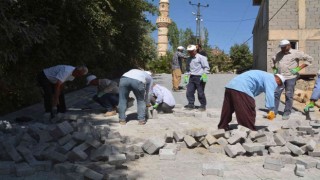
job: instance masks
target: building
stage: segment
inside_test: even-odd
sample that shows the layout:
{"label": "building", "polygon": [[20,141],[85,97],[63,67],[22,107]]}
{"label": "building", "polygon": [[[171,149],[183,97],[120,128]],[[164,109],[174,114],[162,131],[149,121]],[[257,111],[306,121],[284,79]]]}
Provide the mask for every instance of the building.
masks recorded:
{"label": "building", "polygon": [[158,29],[158,44],[157,48],[158,56],[165,56],[168,49],[168,27],[171,23],[171,19],[169,17],[169,0],[160,0],[159,5],[160,16],[157,18],[156,22]]}
{"label": "building", "polygon": [[260,7],[253,30],[253,55],[254,61],[253,68],[272,72],[269,61],[273,55],[281,49],[278,46],[280,40],[287,39],[291,42],[292,48],[301,50],[315,58],[313,64],[302,70],[300,74],[316,74],[319,68],[320,52],[320,0],[253,0],[253,5],[261,6]]}

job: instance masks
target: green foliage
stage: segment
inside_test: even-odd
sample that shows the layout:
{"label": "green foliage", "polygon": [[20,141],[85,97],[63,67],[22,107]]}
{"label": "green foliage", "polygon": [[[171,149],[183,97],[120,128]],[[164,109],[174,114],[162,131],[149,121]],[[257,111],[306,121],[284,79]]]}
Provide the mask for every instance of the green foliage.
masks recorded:
{"label": "green foliage", "polygon": [[230,48],[230,57],[232,61],[233,67],[234,69],[241,70],[249,69],[252,67],[253,61],[253,57],[252,53],[251,53],[248,45],[246,44],[242,44],[240,45],[236,44]]}
{"label": "green foliage", "polygon": [[154,73],[171,73],[171,64],[173,56],[173,53],[171,52],[166,52],[168,53],[164,56],[162,56],[157,59],[153,61],[149,61],[146,68],[150,70]]}
{"label": "green foliage", "polygon": [[[156,58],[155,44],[148,34],[156,28],[146,19],[145,11],[152,14],[158,13],[157,8],[150,3],[144,0],[126,1],[128,0],[25,0],[21,1],[7,0],[1,0],[0,5],[0,78],[1,86],[0,99],[4,102],[10,103],[1,103],[0,108],[0,114],[8,112],[40,100],[38,89],[35,82],[35,75],[44,68],[60,64],[76,65],[87,64],[90,73],[94,73],[99,76],[108,78],[119,77],[124,72],[133,67],[144,67],[146,62]],[[69,87],[78,88],[82,86],[81,81],[75,81],[74,83],[70,83]]]}
{"label": "green foliage", "polygon": [[212,74],[213,73],[228,72],[232,71],[232,62],[228,55],[221,51],[217,48],[214,49],[217,49],[219,52],[214,55],[212,53],[212,57],[209,60],[209,64],[211,68],[210,70]]}
{"label": "green foliage", "polygon": [[179,31],[175,22],[172,22],[172,25],[171,23],[168,29],[168,38],[169,44],[172,48],[172,50],[176,50],[179,45]]}

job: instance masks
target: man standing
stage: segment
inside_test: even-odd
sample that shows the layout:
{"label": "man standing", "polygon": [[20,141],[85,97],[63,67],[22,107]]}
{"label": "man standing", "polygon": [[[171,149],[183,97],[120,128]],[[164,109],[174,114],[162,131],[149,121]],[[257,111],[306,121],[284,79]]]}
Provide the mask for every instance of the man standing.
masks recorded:
{"label": "man standing", "polygon": [[151,103],[153,104],[153,108],[160,112],[166,113],[170,113],[174,112],[172,110],[175,106],[175,100],[171,92],[166,88],[158,84],[154,84],[152,88],[152,90]]}
{"label": "man standing", "polygon": [[188,57],[183,53],[185,47],[179,46],[174,54],[171,65],[172,67],[172,77],[173,91],[178,91],[179,89],[179,85],[181,81],[182,67],[182,60]]}
{"label": "man standing", "polygon": [[57,106],[57,112],[60,113],[65,113],[66,111],[66,106],[64,96],[63,88],[66,81],[73,81],[75,78],[80,77],[85,75],[89,72],[88,71],[87,67],[83,66],[75,67],[67,65],[59,65],[48,68],[47,68],[40,72],[37,76],[37,80],[39,85],[43,90],[44,102],[45,114],[45,118],[53,118],[54,116],[53,107]]}
{"label": "man standing", "polygon": [[258,70],[251,70],[239,75],[230,81],[226,86],[223,105],[221,113],[220,121],[217,128],[222,129],[229,130],[229,125],[228,125],[231,121],[233,112],[235,112],[237,120],[239,124],[248,128],[252,130],[256,130],[255,125],[256,109],[254,97],[257,96],[263,92],[266,94],[266,108],[268,108],[269,112],[267,116],[268,120],[272,120],[276,117],[273,111],[274,107],[274,93],[277,87],[282,85],[285,81],[285,79],[282,75],[278,74],[274,75],[273,74]]}
{"label": "man standing", "polygon": [[119,101],[119,91],[118,84],[114,81],[107,79],[98,79],[95,75],[91,75],[87,77],[87,85],[90,85],[97,86],[97,93],[93,98],[93,100],[100,104],[102,107],[106,108],[107,112],[106,111],[105,116],[112,116],[117,114],[116,111],[116,106],[118,105]]}
{"label": "man standing", "polygon": [[197,110],[201,111],[205,111],[206,109],[206,103],[207,105],[205,94],[205,85],[207,81],[208,80],[207,75],[209,72],[210,68],[207,59],[208,58],[197,53],[195,45],[190,45],[186,48],[190,56],[187,60],[187,69],[186,67],[187,73],[187,78],[184,78],[186,82],[188,82],[187,86],[187,90],[186,94],[188,102],[188,105],[185,106],[185,108],[190,110],[195,108],[194,101],[195,103],[195,98],[194,94],[196,90],[197,90],[199,102],[201,103],[200,108]]}
{"label": "man standing", "polygon": [[[275,114],[277,114],[280,100],[281,94],[285,88],[285,107],[284,112],[282,118],[284,120],[288,120],[290,116],[293,103],[294,90],[299,71],[312,63],[313,59],[312,57],[304,53],[304,52],[293,49],[291,49],[291,43],[287,40],[281,40],[279,46],[282,49],[271,59],[270,64],[273,69],[274,73],[278,73],[284,76],[286,80],[284,84],[284,87],[280,87],[276,89],[275,96]],[[299,60],[303,60],[305,62],[299,66]]]}
{"label": "man standing", "polygon": [[129,94],[132,90],[137,100],[137,109],[139,125],[144,125],[146,122],[145,116],[146,114],[146,104],[149,104],[149,94],[153,80],[151,76],[151,72],[137,69],[133,69],[123,74],[120,80],[119,87],[119,103],[118,107],[119,115],[119,122],[122,126],[126,124],[126,117],[125,113],[127,108],[127,102],[129,95]]}
{"label": "man standing", "polygon": [[202,49],[202,45],[201,44],[197,44],[197,53],[198,53],[206,57],[208,57],[206,52]]}

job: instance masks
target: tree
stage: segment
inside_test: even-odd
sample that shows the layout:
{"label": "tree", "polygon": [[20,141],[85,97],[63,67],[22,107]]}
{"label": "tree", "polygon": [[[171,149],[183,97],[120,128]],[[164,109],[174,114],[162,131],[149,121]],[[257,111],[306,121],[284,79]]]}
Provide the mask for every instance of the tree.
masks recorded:
{"label": "tree", "polygon": [[232,61],[233,68],[238,70],[241,71],[246,70],[252,68],[253,62],[253,56],[251,52],[250,51],[248,44],[244,44],[238,45],[240,44],[236,44],[230,48],[230,57]]}
{"label": "tree", "polygon": [[175,22],[173,20],[172,22],[169,26],[168,33],[168,39],[169,43],[172,48],[173,51],[176,50],[179,45],[179,31]]}

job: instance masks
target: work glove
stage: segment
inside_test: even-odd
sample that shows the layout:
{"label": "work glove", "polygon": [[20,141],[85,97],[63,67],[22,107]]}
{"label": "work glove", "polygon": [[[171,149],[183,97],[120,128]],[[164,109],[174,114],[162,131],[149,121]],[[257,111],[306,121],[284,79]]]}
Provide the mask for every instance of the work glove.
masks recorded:
{"label": "work glove", "polygon": [[267,119],[272,120],[274,119],[276,115],[275,115],[274,111],[269,111],[267,115]]}
{"label": "work glove", "polygon": [[189,83],[189,75],[184,75],[184,83],[187,84]]}
{"label": "work glove", "polygon": [[200,81],[207,82],[208,80],[207,74],[205,73],[203,74],[202,75],[200,79]]}
{"label": "work glove", "polygon": [[159,105],[157,102],[153,107],[153,109],[157,109]]}
{"label": "work glove", "polygon": [[309,112],[310,108],[313,108],[314,106],[314,102],[311,102],[307,104],[304,109],[304,112]]}
{"label": "work glove", "polygon": [[294,75],[295,75],[302,69],[299,67],[297,67],[290,70],[290,72]]}
{"label": "work glove", "polygon": [[273,70],[273,74],[277,74],[278,73],[278,69],[275,67],[273,67],[272,70]]}

